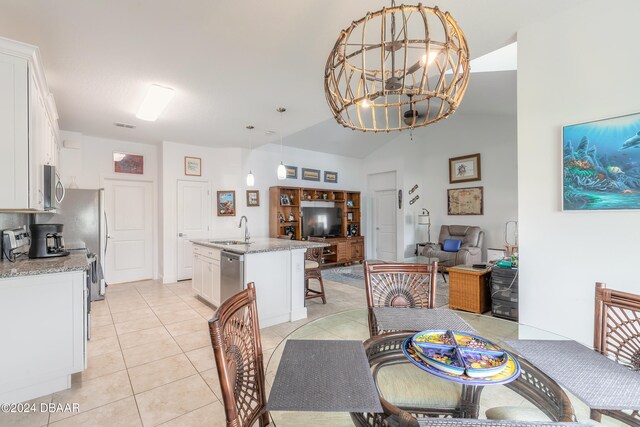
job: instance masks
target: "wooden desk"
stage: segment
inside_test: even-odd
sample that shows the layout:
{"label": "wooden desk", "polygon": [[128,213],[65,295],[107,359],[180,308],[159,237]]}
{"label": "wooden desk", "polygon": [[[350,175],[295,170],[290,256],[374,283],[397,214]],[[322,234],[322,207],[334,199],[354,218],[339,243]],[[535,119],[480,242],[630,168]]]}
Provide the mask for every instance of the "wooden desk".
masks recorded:
{"label": "wooden desk", "polygon": [[480,314],[490,310],[491,306],[490,289],[490,269],[475,269],[469,266],[461,266],[449,267],[450,300],[449,307],[453,309],[458,309]]}

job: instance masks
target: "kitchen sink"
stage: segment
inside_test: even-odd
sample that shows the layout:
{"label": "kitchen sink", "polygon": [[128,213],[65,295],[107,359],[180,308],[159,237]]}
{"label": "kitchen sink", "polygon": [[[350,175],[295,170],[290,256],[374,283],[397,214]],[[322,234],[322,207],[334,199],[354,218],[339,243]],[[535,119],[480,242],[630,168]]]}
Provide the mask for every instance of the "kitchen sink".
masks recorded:
{"label": "kitchen sink", "polygon": [[240,245],[249,244],[252,242],[248,242],[237,240],[210,240],[210,243],[221,245],[227,245],[225,246],[232,245]]}

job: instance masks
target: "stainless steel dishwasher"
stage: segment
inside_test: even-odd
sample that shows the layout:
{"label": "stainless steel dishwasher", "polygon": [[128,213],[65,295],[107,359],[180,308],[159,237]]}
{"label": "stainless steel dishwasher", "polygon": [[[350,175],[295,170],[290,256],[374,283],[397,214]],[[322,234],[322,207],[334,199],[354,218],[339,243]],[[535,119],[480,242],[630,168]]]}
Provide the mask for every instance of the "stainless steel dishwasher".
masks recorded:
{"label": "stainless steel dishwasher", "polygon": [[244,259],[243,255],[222,251],[221,254],[221,296],[221,301],[225,301],[232,296],[238,293],[244,289]]}

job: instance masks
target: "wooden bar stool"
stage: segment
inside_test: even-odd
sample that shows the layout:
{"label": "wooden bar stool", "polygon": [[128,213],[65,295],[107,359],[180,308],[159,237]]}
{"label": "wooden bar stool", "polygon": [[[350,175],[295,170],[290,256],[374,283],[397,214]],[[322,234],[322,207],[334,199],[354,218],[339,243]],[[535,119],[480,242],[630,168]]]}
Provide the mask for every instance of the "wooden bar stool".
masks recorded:
{"label": "wooden bar stool", "polygon": [[[305,300],[315,298],[321,298],[324,304],[326,304],[326,299],[320,265],[322,257],[323,248],[310,248],[306,250],[305,259],[305,273],[304,277],[305,285]],[[320,290],[310,289],[309,284],[309,279],[315,279],[319,281]]]}

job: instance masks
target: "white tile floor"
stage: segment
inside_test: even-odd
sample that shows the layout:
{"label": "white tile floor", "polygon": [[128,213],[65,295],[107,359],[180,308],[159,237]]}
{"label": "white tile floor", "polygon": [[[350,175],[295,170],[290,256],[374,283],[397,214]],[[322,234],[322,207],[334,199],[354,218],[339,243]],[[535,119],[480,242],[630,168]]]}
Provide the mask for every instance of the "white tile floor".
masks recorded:
{"label": "white tile floor", "polygon": [[[206,321],[212,316],[214,309],[197,299],[191,289],[190,281],[164,285],[157,281],[139,282],[109,286],[106,300],[92,303],[92,338],[89,344],[89,368],[74,376],[71,389],[37,399],[32,403],[79,403],[80,413],[56,413],[0,414],[0,427],[83,426],[225,426],[225,421],[220,390]],[[328,302],[324,306],[319,299],[307,301],[308,319],[261,329],[265,366],[275,348],[285,337],[304,324],[328,315],[366,306],[364,290],[340,283],[325,281]],[[364,319],[355,319],[352,327],[331,324],[331,319],[322,319],[315,330],[308,328],[314,339],[351,338],[351,334],[366,335],[366,324]],[[301,419],[308,421],[309,414],[293,416],[292,423],[286,423],[286,413],[284,425],[299,425]],[[588,408],[575,407],[578,419],[588,420]],[[500,391],[486,388],[480,401],[491,400],[491,394]],[[347,417],[337,417],[334,424],[352,425]],[[520,396],[514,396],[513,405],[526,404]]]}
{"label": "white tile floor", "polygon": [[[108,286],[106,301],[92,303],[92,338],[89,342],[88,369],[73,376],[72,388],[32,401],[36,403],[79,403],[80,413],[56,413],[0,414],[0,426],[58,427],[75,426],[225,426],[225,419],[207,322],[215,310],[194,296],[190,281],[164,285],[155,280]],[[307,322],[332,313],[366,306],[364,290],[342,284],[326,281],[327,302],[324,306],[318,298],[307,302],[308,319],[261,329],[262,345],[265,356],[265,364],[273,350],[284,337]]]}

